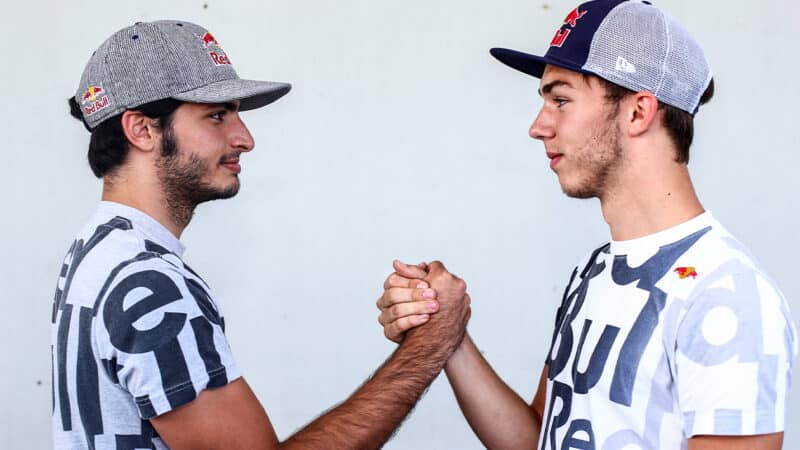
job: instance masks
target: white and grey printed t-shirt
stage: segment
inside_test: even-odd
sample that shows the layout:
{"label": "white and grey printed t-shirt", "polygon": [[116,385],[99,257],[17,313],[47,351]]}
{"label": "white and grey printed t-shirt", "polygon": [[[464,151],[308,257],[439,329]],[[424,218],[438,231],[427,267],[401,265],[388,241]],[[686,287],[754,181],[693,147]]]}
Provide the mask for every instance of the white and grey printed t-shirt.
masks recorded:
{"label": "white and grey printed t-shirt", "polygon": [[140,211],[117,203],[101,202],[97,211],[84,227],[67,253],[57,284],[52,315],[53,423],[54,449],[135,449],[166,448],[148,420],[192,401],[203,389],[223,386],[241,376],[224,335],[224,320],[207,284],[182,261],[183,246],[177,238],[155,220]]}
{"label": "white and grey printed t-shirt", "polygon": [[569,448],[607,450],[634,449],[687,449],[688,439],[696,435],[750,435],[784,431],[791,366],[797,352],[796,332],[785,298],[747,251],[707,212],[693,219],[667,230],[635,240],[612,242],[598,249],[575,268],[557,313],[556,326],[547,360],[547,394],[539,449],[557,450]]}

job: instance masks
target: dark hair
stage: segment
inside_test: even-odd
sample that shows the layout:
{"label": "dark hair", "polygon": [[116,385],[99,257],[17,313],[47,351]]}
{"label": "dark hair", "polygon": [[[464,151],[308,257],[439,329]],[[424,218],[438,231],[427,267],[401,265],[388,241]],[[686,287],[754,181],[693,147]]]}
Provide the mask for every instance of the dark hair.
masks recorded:
{"label": "dark hair", "polygon": [[[676,153],[675,161],[679,163],[689,163],[689,150],[693,140],[694,129],[693,124],[693,115],[683,110],[659,101],[658,106],[658,110],[664,110],[664,115],[663,124],[676,147]],[[624,87],[620,86],[602,78],[597,77],[606,90],[606,100],[614,105],[618,105],[621,100],[627,96],[636,93]],[[714,94],[714,81],[712,77],[708,86],[699,100],[699,104],[703,105],[710,101]]]}
{"label": "dark hair", "polygon": [[[111,117],[103,121],[92,130],[85,121],[80,106],[73,96],[68,101],[71,115],[82,122],[91,135],[87,156],[90,167],[96,177],[101,178],[117,169],[126,159],[129,143],[122,129],[121,119],[122,114]],[[174,111],[184,102],[172,98],[168,98],[141,105],[131,109],[143,112],[145,116],[157,120],[160,127],[165,130],[169,129]]]}

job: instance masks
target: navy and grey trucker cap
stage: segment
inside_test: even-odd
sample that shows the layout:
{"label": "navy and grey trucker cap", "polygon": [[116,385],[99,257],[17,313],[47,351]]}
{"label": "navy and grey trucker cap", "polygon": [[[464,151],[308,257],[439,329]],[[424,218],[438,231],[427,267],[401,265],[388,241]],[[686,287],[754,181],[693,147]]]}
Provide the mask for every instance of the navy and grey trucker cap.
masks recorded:
{"label": "navy and grey trucker cap", "polygon": [[190,22],[173,20],[163,20],[152,22],[140,22],[116,32],[93,53],[85,68],[74,98],[81,107],[85,123],[91,130],[107,119],[125,111],[150,102],[168,98],[197,103],[223,103],[240,100],[240,110],[248,110],[265,106],[289,92],[291,86],[287,83],[239,79],[229,58],[214,36],[206,29]]}
{"label": "navy and grey trucker cap", "polygon": [[491,54],[504,64],[540,79],[547,64],[582,73],[592,74],[633,91],[649,90],[661,101],[693,114],[697,111],[700,99],[712,77],[710,66],[700,45],[680,23],[648,2],[639,0],[593,0],[581,4],[569,13],[555,34],[545,56],[538,56],[503,48],[491,48]]}

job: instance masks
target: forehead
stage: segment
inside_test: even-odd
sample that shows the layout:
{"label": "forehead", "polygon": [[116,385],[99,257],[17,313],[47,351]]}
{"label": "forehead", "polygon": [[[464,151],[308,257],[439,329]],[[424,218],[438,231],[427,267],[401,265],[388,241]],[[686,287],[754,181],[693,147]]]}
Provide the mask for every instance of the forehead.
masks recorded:
{"label": "forehead", "polygon": [[581,85],[586,83],[585,77],[580,73],[548,64],[544,71],[540,81],[540,88],[544,87],[557,81],[566,83],[572,87],[577,88]]}
{"label": "forehead", "polygon": [[556,66],[551,65],[547,65],[541,78],[539,88],[540,94],[545,94],[554,89],[558,88],[589,92],[596,91],[600,93],[604,93],[604,89],[596,76],[581,73]]}
{"label": "forehead", "polygon": [[204,112],[208,110],[214,110],[222,107],[229,110],[238,110],[240,104],[240,100],[235,100],[225,103],[201,103],[185,102],[180,105],[179,109],[182,109],[188,112],[196,112],[200,113]]}

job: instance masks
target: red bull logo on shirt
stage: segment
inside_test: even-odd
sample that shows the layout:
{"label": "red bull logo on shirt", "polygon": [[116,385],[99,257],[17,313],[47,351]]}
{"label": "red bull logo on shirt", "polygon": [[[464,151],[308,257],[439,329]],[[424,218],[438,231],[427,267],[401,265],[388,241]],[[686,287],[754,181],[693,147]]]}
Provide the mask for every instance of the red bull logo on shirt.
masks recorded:
{"label": "red bull logo on shirt", "polygon": [[210,32],[206,31],[202,36],[198,36],[202,42],[205,49],[207,49],[212,46],[216,47],[217,51],[209,51],[208,54],[213,62],[216,66],[225,65],[231,65],[230,59],[224,52],[218,41],[216,39]]}
{"label": "red bull logo on shirt", "polygon": [[[564,20],[562,27],[557,30],[556,33],[551,42],[551,46],[561,47],[571,32],[571,29],[577,26],[577,23],[588,11],[581,11],[579,6],[570,12]],[[571,28],[563,28],[568,25]]]}
{"label": "red bull logo on shirt", "polygon": [[90,86],[82,96],[83,113],[87,116],[89,116],[108,106],[109,102],[108,98],[105,94],[105,90],[99,86]]}
{"label": "red bull logo on shirt", "polygon": [[678,267],[673,271],[679,275],[679,279],[685,279],[690,277],[694,280],[698,275],[698,273],[694,267],[688,266],[690,267]]}

